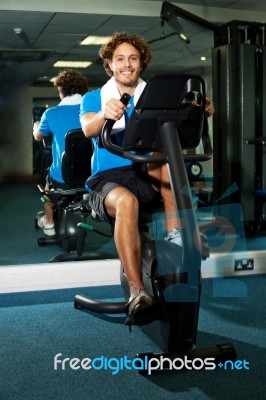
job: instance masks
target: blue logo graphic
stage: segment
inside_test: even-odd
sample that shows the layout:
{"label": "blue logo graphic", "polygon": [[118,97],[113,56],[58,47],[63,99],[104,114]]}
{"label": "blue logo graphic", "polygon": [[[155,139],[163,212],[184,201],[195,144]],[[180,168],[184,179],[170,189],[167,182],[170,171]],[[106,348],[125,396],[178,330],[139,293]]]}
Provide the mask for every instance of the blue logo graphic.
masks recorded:
{"label": "blue logo graphic", "polygon": [[238,360],[234,361],[228,360],[223,363],[220,362],[217,366],[221,369],[228,370],[250,370],[249,363],[249,362],[244,359],[245,360]]}
{"label": "blue logo graphic", "polygon": [[[216,279],[213,280],[213,297],[247,297],[247,288],[246,284],[238,279],[234,279],[224,278],[225,272],[229,262],[233,263],[232,254],[236,252],[246,252],[247,250],[242,207],[240,204],[216,204],[234,192],[238,189],[237,185],[232,185],[214,204],[204,207],[202,202],[193,194],[193,201],[202,204],[195,211],[191,209],[179,210],[176,216],[181,223],[182,248],[170,243],[163,241],[166,234],[166,218],[174,217],[163,213],[154,214],[153,225],[158,263],[158,273],[162,276],[178,276],[177,281],[167,287],[164,292],[165,301],[188,302],[198,301],[199,297],[199,290],[200,272],[204,267],[205,260],[215,271]],[[184,188],[183,193],[188,196],[192,196],[189,188]],[[215,254],[215,258],[209,258],[209,254]]]}

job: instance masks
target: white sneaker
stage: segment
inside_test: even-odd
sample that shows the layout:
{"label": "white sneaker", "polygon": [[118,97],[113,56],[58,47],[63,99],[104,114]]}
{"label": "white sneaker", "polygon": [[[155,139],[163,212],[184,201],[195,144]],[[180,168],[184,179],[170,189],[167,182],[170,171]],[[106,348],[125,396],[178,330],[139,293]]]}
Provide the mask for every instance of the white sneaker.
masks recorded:
{"label": "white sneaker", "polygon": [[181,231],[182,230],[174,228],[165,238],[165,240],[175,244],[181,247],[182,247],[182,242]]}
{"label": "white sneaker", "polygon": [[135,293],[130,297],[129,301],[126,306],[126,311],[127,317],[125,323],[127,325],[131,328],[131,325],[141,325],[146,324],[154,320],[158,315],[154,316],[155,303],[152,297],[147,294],[145,290],[140,290]]}
{"label": "white sneaker", "polygon": [[145,306],[150,306],[153,302],[153,298],[147,294],[145,290],[139,290],[139,291],[130,296],[128,303],[128,314],[130,314],[134,308],[140,305]]}
{"label": "white sneaker", "polygon": [[46,217],[44,214],[42,217],[38,219],[37,223],[39,227],[43,229],[45,235],[50,236],[55,236],[55,234],[54,223],[50,224],[47,224],[46,221]]}

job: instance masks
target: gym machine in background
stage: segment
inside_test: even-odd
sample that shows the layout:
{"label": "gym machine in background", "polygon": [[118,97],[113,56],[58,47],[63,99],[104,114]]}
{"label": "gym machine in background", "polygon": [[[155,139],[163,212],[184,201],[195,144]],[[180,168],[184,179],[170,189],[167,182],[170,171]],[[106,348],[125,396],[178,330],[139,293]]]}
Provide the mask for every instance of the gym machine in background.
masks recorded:
{"label": "gym machine in background", "polygon": [[266,199],[265,181],[266,175],[265,145],[266,141],[265,127],[266,117],[266,103],[264,99],[266,91],[266,81],[262,74],[266,64],[265,30],[266,24],[237,21],[233,21],[220,27],[220,46],[216,46],[213,50],[213,96],[216,107],[216,114],[214,120],[214,192],[215,198],[221,197],[232,184],[237,184],[239,190],[229,195],[224,201],[232,203],[237,202],[241,203],[247,231],[256,231],[263,228],[263,204]]}
{"label": "gym machine in background", "polygon": [[263,228],[263,206],[266,201],[266,189],[265,185],[266,171],[265,148],[266,142],[265,126],[266,112],[266,102],[264,98],[266,91],[266,81],[263,75],[266,63],[266,23],[239,21],[233,21],[223,24],[214,24],[180,8],[164,0],[161,11],[162,26],[166,21],[184,42],[189,43],[188,39],[180,29],[179,18],[183,19],[200,26],[213,32],[214,40],[214,47],[212,51],[212,74],[213,98],[216,110],[213,120],[213,200],[223,204],[241,203],[243,211],[243,217],[247,231],[257,231]]}

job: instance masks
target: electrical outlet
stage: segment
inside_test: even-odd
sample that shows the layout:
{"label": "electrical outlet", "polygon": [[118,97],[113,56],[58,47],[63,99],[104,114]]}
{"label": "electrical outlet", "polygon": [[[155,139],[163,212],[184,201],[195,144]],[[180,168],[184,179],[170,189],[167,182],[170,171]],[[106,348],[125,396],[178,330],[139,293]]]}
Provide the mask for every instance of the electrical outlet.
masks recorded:
{"label": "electrical outlet", "polygon": [[249,270],[253,270],[254,268],[254,259],[236,259],[235,262],[234,270],[237,271],[241,271],[245,270],[245,271]]}

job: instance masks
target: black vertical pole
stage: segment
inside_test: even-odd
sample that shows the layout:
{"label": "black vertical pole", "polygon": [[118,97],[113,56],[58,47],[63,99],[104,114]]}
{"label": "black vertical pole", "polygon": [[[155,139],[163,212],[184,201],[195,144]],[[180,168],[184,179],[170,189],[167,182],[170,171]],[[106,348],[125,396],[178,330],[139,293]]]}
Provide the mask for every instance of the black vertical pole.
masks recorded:
{"label": "black vertical pole", "polygon": [[262,130],[263,122],[263,56],[261,48],[257,48],[255,55],[255,189],[259,190],[263,189],[263,134]]}
{"label": "black vertical pole", "polygon": [[[165,122],[162,126],[160,131],[164,150],[169,168],[171,182],[173,195],[176,203],[177,209],[181,211],[181,217],[183,212],[186,212],[186,217],[182,219],[182,230],[183,252],[183,265],[189,273],[189,283],[197,285],[199,277],[198,273],[201,267],[201,242],[200,235],[192,200],[192,196],[183,158],[183,154],[176,125],[171,122]],[[184,193],[184,187],[186,193]]]}

